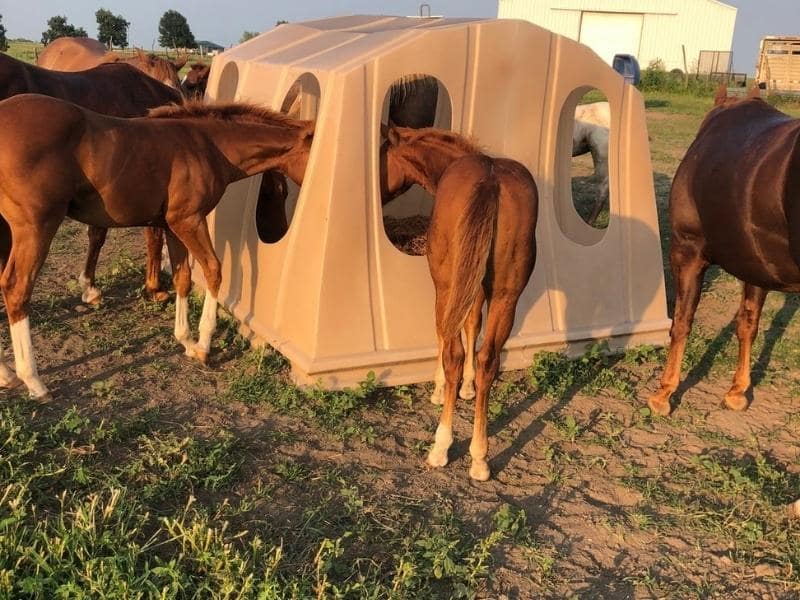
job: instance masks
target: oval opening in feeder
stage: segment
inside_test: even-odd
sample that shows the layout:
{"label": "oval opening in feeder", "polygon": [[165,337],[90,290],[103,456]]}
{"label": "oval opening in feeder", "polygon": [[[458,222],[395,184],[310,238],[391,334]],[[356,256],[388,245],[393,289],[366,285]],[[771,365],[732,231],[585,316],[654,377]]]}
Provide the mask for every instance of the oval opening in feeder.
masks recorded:
{"label": "oval opening in feeder", "polygon": [[[449,93],[442,82],[433,76],[423,75],[411,75],[396,80],[387,91],[383,101],[382,124],[390,123],[398,126],[417,128],[433,127],[451,130],[452,106]],[[418,185],[413,185],[410,189],[383,206],[383,215],[384,230],[388,238],[397,249],[406,254],[414,256],[420,256],[425,254],[427,231],[433,206],[433,196]]]}

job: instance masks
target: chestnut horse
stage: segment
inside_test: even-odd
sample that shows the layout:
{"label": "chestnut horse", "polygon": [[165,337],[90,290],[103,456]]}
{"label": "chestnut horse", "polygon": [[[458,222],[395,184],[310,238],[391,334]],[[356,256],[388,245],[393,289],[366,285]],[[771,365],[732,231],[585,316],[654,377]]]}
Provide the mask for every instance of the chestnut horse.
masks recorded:
{"label": "chestnut horse", "polygon": [[[28,311],[33,286],[59,224],[67,217],[102,228],[155,225],[167,228],[167,242],[177,294],[174,334],[189,356],[206,361],[216,321],[220,266],[212,246],[205,217],[216,206],[229,183],[271,169],[280,169],[301,181],[313,133],[313,122],[291,120],[282,114],[252,106],[235,104],[170,106],[156,109],[147,118],[123,119],[105,116],[55,98],[27,93],[0,102],[0,225],[0,258],[4,266],[0,282],[10,326],[17,375],[0,361],[0,383],[7,386],[22,380],[35,399],[50,395],[37,373],[31,342]],[[203,268],[207,288],[197,343],[191,338],[188,321],[188,295],[190,288],[189,251]]]}
{"label": "chestnut horse", "polygon": [[137,49],[135,55],[126,57],[113,52],[109,52],[103,43],[90,38],[84,38],[63,37],[50,42],[37,57],[36,64],[43,68],[65,72],[83,71],[104,63],[125,62],[167,85],[180,90],[179,70],[187,63],[188,56],[184,56],[172,61],[144,51]]}
{"label": "chestnut horse", "polygon": [[181,81],[181,88],[186,97],[193,99],[201,99],[204,97],[210,73],[210,65],[206,65],[202,63],[193,63],[189,70]]}
{"label": "chestnut horse", "polygon": [[[452,422],[459,382],[463,381],[460,392],[462,398],[476,397],[475,414],[470,452],[472,459],[470,477],[482,481],[489,479],[487,428],[488,395],[498,371],[501,351],[511,332],[518,300],[532,273],[536,255],[535,231],[538,212],[538,191],[532,176],[522,164],[509,159],[488,157],[462,136],[448,131],[389,127],[381,152],[381,191],[384,204],[417,183],[435,196],[428,236],[427,258],[436,293],[435,309],[440,361],[431,402],[445,404],[427,462],[432,466],[441,467],[448,463],[448,450],[453,441]],[[487,306],[487,321],[475,367],[475,345],[481,326],[481,312],[484,302]],[[462,327],[466,335],[466,360],[461,338]]]}
{"label": "chestnut horse", "polygon": [[[39,93],[69,101],[96,112],[117,117],[131,117],[144,116],[149,108],[183,101],[180,92],[157,81],[135,68],[125,63],[107,63],[81,72],[69,72],[53,71],[28,64],[0,53],[0,100],[22,93]],[[95,303],[100,300],[101,293],[94,285],[97,260],[107,233],[105,229],[89,226],[89,250],[84,268],[79,277],[84,302]],[[159,276],[163,233],[160,228],[146,228],[145,233],[148,251],[147,272],[145,287],[150,296],[158,300],[165,300],[168,295],[160,290]]]}
{"label": "chestnut horse", "polygon": [[647,402],[654,412],[664,415],[671,413],[670,397],[678,387],[682,358],[700,295],[703,277],[708,265],[716,264],[743,282],[743,294],[736,318],[736,331],[739,344],[738,362],[732,385],[724,400],[727,407],[736,410],[748,408],[746,394],[750,386],[750,356],[765,298],[769,290],[800,292],[800,120],[791,118],[758,98],[756,89],[745,99],[728,98],[724,85],[717,93],[714,107],[705,118],[674,177],[669,206],[671,230],[670,262],[675,286],[675,303],[669,353],[659,389]]}

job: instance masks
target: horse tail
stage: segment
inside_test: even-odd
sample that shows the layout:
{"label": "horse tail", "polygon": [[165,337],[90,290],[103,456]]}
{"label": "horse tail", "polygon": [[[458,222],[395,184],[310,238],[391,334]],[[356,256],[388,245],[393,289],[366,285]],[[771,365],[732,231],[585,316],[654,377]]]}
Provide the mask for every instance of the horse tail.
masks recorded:
{"label": "horse tail", "polygon": [[483,176],[473,185],[462,217],[458,220],[452,238],[451,252],[455,254],[451,279],[452,286],[440,325],[442,337],[449,338],[459,333],[482,286],[494,238],[499,202],[500,185],[491,160],[487,157],[482,157]]}

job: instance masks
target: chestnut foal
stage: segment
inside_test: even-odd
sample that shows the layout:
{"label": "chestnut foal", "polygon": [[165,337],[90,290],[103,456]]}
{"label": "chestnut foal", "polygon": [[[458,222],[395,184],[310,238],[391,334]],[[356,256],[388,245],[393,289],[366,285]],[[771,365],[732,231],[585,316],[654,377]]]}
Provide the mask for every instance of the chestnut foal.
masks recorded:
{"label": "chestnut foal", "polygon": [[[161,83],[147,74],[147,69],[134,67],[125,63],[102,64],[88,70],[73,72],[61,72],[35,66],[12,58],[0,53],[0,100],[21,93],[39,93],[69,101],[96,112],[117,117],[133,117],[144,116],[149,108],[182,101],[182,95],[177,89]],[[94,286],[97,260],[107,234],[107,228],[88,226],[89,248],[84,268],[79,277],[83,301],[92,304],[100,302],[101,292]],[[147,247],[147,271],[145,286],[148,295],[158,301],[166,300],[168,295],[160,289],[161,251],[164,235],[163,230],[157,227],[146,227],[145,232]],[[62,40],[51,42],[49,48]]]}
{"label": "chestnut foal", "polygon": [[800,292],[800,132],[800,120],[791,118],[760,99],[756,89],[745,99],[728,98],[724,85],[715,95],[715,107],[708,113],[677,171],[672,184],[669,207],[671,230],[670,262],[675,284],[675,304],[669,353],[659,389],[647,402],[657,414],[668,415],[672,409],[670,398],[678,386],[682,359],[699,299],[704,273],[709,265],[716,264],[743,282],[743,295],[736,319],[736,330],[739,343],[738,362],[732,385],[724,400],[727,407],[741,411],[749,406],[745,394],[750,386],[750,355],[765,298],[769,290]]}
{"label": "chestnut foal", "polygon": [[[383,202],[389,201],[416,183],[436,196],[429,229],[427,258],[436,293],[435,309],[439,352],[439,363],[431,402],[445,404],[428,459],[430,466],[441,467],[448,463],[448,450],[453,441],[452,422],[459,383],[463,379],[460,391],[461,398],[476,398],[471,453],[470,477],[482,481],[489,479],[487,427],[488,396],[499,369],[500,353],[511,332],[518,300],[532,273],[536,255],[535,231],[538,212],[538,191],[532,176],[522,164],[509,159],[488,157],[463,137],[449,131],[390,127],[381,152],[381,187]],[[485,301],[487,305],[487,319],[483,342],[477,354],[477,370],[475,366],[475,343],[481,327],[481,311]],[[462,327],[466,335],[466,359],[461,337]]]}
{"label": "chestnut foal", "polygon": [[[220,264],[213,249],[205,217],[216,206],[229,183],[271,169],[279,169],[301,180],[313,133],[313,122],[293,120],[273,111],[241,104],[213,105],[191,104],[158,108],[145,118],[123,119],[104,116],[54,98],[26,93],[0,102],[0,225],[0,259],[4,266],[0,281],[9,321],[17,376],[0,359],[0,385],[14,385],[19,377],[35,399],[50,395],[37,373],[30,334],[28,311],[33,285],[60,223],[66,216],[97,227],[164,226],[176,290],[175,336],[189,355],[205,362],[216,322]],[[201,264],[207,285],[197,343],[191,338],[188,321],[188,294],[191,286],[188,252]]]}

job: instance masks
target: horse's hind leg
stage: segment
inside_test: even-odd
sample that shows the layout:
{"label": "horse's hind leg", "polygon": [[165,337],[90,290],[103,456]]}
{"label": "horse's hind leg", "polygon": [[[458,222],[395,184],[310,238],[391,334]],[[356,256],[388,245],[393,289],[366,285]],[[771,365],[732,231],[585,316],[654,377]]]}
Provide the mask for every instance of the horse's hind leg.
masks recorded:
{"label": "horse's hind leg", "polygon": [[164,241],[164,230],[159,227],[145,227],[144,234],[146,245],[146,274],[145,287],[147,295],[154,301],[159,302],[164,302],[169,298],[169,294],[165,291],[161,290],[160,279],[162,252]]}
{"label": "horse's hind leg", "polygon": [[434,388],[430,400],[432,404],[438,405],[442,405],[444,402],[445,375],[443,363],[443,342],[441,336],[437,336],[438,340],[438,353],[437,368],[434,377]]}
{"label": "horse's hind leg", "polygon": [[472,440],[470,446],[470,454],[472,458],[470,477],[479,481],[487,481],[490,476],[490,471],[486,458],[488,451],[487,423],[488,419],[488,401],[491,388],[499,369],[500,353],[511,332],[513,325],[517,300],[522,290],[517,293],[508,292],[489,298],[486,325],[483,342],[477,356],[475,409]]}
{"label": "horse's hind leg", "polygon": [[652,411],[661,415],[668,415],[671,411],[670,397],[677,388],[679,382],[681,365],[687,339],[690,332],[694,316],[700,298],[702,278],[709,263],[702,255],[698,247],[692,242],[683,242],[678,239],[678,233],[673,233],[670,256],[675,288],[675,305],[672,326],[670,332],[671,341],[667,360],[662,377],[660,389],[648,399],[648,404]]}
{"label": "horse's hind leg", "polygon": [[436,430],[434,444],[428,455],[427,462],[434,467],[442,467],[448,464],[448,451],[453,442],[452,424],[457,395],[458,386],[462,376],[464,361],[464,349],[462,344],[460,332],[450,338],[443,341],[442,361],[445,375],[444,396],[444,403],[439,423]]}
{"label": "horse's hind leg", "polygon": [[482,309],[484,301],[484,294],[482,288],[471,309],[464,326],[466,352],[465,363],[462,382],[459,393],[459,397],[465,400],[472,400],[475,396],[475,348],[477,341],[477,337],[481,327],[482,313]]}
{"label": "horse's hind leg", "polygon": [[750,284],[745,283],[743,287],[743,295],[736,319],[736,330],[739,343],[739,353],[737,367],[732,386],[725,396],[725,403],[728,408],[735,410],[747,409],[748,403],[745,393],[751,385],[750,370],[751,348],[756,335],[763,305],[767,294],[767,290]]}
{"label": "horse's hind leg", "polygon": [[78,278],[82,293],[81,298],[84,303],[91,304],[99,304],[103,293],[95,286],[96,268],[100,252],[105,242],[107,234],[107,229],[101,227],[89,226],[87,232],[89,243],[88,251],[84,268]]}

